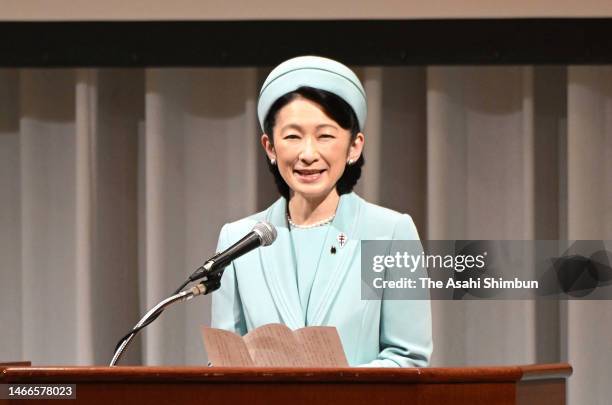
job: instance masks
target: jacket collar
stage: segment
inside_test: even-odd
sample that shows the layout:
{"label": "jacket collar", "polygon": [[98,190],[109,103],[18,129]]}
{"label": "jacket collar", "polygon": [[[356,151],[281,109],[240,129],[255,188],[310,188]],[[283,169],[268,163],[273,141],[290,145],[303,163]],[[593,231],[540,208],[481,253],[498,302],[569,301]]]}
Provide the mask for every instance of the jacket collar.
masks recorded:
{"label": "jacket collar", "polygon": [[[259,250],[264,274],[282,321],[293,330],[305,326],[308,316],[308,324],[315,325],[322,324],[344,277],[350,265],[351,259],[358,249],[359,242],[357,232],[357,225],[359,218],[359,213],[363,200],[354,193],[349,193],[341,196],[334,220],[332,222],[330,231],[324,243],[322,253],[310,298],[307,317],[303,312],[298,293],[294,258],[286,215],[287,211],[287,201],[284,197],[276,201],[266,212],[266,219],[277,229],[277,239],[273,244]],[[348,239],[343,248],[339,246],[338,237],[341,233]],[[330,252],[332,245],[337,249],[335,255]],[[320,277],[322,272],[327,272],[326,277]]]}
{"label": "jacket collar", "polygon": [[[358,248],[360,243],[358,232],[358,224],[360,220],[360,211],[363,200],[354,193],[342,195],[330,231],[327,236],[311,293],[307,317],[309,325],[324,325],[326,316],[330,309],[345,277],[350,268],[353,256],[359,252]],[[345,245],[341,247],[339,241],[340,234],[345,238]],[[332,245],[337,253],[331,254]]]}

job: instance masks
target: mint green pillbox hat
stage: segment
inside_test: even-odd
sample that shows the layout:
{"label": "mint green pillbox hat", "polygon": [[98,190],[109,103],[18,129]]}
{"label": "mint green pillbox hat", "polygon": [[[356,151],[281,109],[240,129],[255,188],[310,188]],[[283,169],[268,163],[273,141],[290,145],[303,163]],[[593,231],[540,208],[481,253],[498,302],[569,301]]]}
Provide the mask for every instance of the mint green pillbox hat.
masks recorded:
{"label": "mint green pillbox hat", "polygon": [[285,61],[272,70],[266,79],[261,89],[257,107],[260,126],[264,130],[264,120],[273,103],[282,96],[299,88],[305,86],[311,87],[330,92],[338,96],[348,103],[354,111],[358,120],[360,128],[363,132],[367,113],[367,107],[365,91],[360,81],[353,71],[343,64],[331,59],[315,56],[300,56]]}

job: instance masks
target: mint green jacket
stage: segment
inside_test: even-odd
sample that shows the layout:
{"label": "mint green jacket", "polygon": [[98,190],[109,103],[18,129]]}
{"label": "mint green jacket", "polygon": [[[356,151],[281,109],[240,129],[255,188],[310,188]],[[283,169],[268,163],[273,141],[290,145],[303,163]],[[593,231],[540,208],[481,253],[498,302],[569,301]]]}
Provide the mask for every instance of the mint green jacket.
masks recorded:
{"label": "mint green jacket", "polygon": [[[427,366],[432,352],[431,312],[429,300],[361,300],[361,240],[418,240],[418,233],[410,216],[369,203],[353,193],[342,195],[329,233],[323,249],[310,297],[307,315],[303,313],[298,291],[290,237],[286,216],[286,200],[282,197],[265,211],[223,226],[219,238],[218,251],[223,250],[251,231],[256,222],[264,220],[275,226],[278,233],[277,239],[272,245],[257,249],[237,259],[225,269],[221,282],[221,288],[213,293],[212,312],[212,326],[243,335],[260,326],[271,323],[282,323],[293,329],[304,327],[306,317],[310,326],[319,325],[337,327],[349,364],[353,366],[398,367]],[[340,249],[337,238],[341,232],[347,237],[346,244]],[[336,254],[331,254],[331,246],[336,246]]]}

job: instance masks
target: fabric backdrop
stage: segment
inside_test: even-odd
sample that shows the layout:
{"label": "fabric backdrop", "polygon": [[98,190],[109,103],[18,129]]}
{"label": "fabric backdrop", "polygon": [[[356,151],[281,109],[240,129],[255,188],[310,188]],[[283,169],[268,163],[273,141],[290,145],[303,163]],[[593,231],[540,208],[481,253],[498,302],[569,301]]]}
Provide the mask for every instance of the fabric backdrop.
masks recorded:
{"label": "fabric backdrop", "polygon": [[[103,365],[109,363],[116,340],[128,331],[146,310],[169,294],[213,252],[221,225],[262,209],[278,198],[261,149],[255,108],[258,89],[268,70],[248,69],[3,69],[0,77],[0,360],[30,360],[36,365],[54,364]],[[612,239],[612,68],[591,66],[529,66],[481,67],[358,68],[369,98],[369,117],[366,130],[365,171],[356,191],[366,199],[412,215],[423,239]],[[569,404],[605,404],[612,395],[612,306],[610,302],[473,301],[469,302],[433,302],[434,344],[433,366],[472,365],[570,361],[575,373],[569,380]],[[210,323],[210,297],[201,297],[167,310],[129,349],[123,364],[206,365],[199,327]]]}

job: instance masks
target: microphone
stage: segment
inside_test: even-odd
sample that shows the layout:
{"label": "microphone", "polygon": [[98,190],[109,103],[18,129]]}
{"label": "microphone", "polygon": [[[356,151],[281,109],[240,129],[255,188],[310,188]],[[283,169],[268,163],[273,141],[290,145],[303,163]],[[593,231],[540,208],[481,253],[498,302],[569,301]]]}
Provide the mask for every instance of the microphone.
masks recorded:
{"label": "microphone", "polygon": [[[147,313],[132,330],[119,341],[115,349],[115,353],[109,366],[115,366],[134,336],[142,329],[159,317],[166,307],[176,302],[187,300],[199,295],[205,295],[219,289],[223,269],[237,258],[260,246],[267,246],[273,243],[277,236],[277,231],[270,223],[263,221],[257,223],[247,235],[221,253],[216,254],[195,271],[183,285],[170,297],[162,301]],[[202,278],[206,279],[190,290],[181,291],[188,283]]]}
{"label": "microphone", "polygon": [[262,246],[267,246],[273,243],[277,236],[277,232],[273,225],[264,221],[259,221],[249,233],[237,242],[222,252],[216,254],[209,259],[190,276],[188,280],[193,281],[209,276],[214,276],[222,270],[234,260],[256,248]]}

